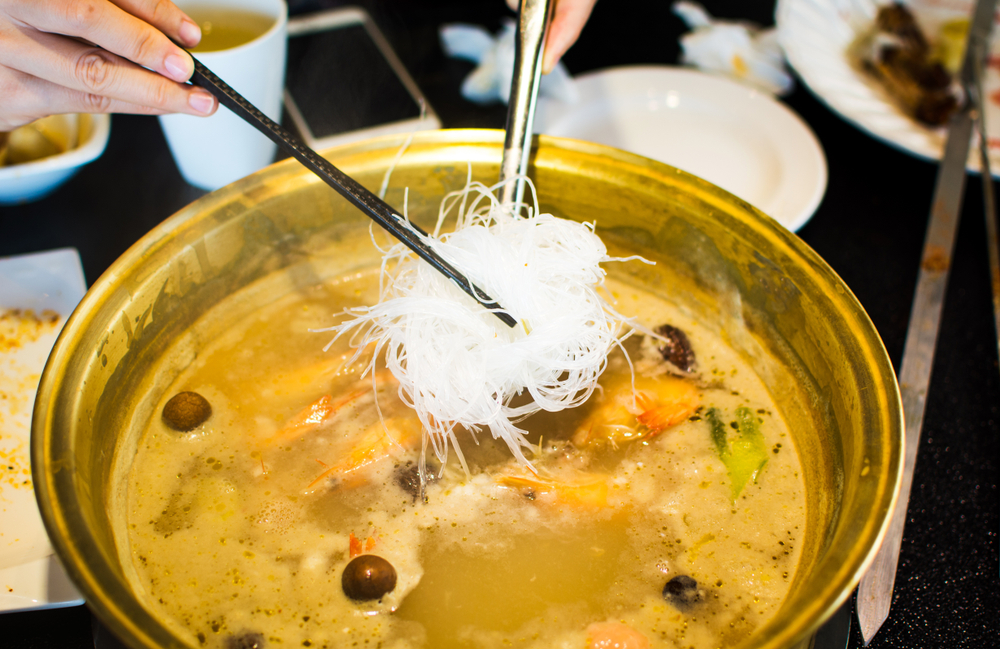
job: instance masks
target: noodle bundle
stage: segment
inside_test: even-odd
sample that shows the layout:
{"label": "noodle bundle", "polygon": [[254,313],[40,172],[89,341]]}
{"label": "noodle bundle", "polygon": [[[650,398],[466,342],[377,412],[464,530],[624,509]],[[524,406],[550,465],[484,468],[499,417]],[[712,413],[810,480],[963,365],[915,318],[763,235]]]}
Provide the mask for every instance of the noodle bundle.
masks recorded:
{"label": "noodle bundle", "polygon": [[[610,257],[592,225],[538,213],[537,202],[511,211],[498,203],[490,187],[470,182],[465,189],[448,195],[442,203],[436,227],[424,242],[455,266],[521,324],[511,329],[400,243],[384,251],[379,304],[345,310],[347,320],[325,331],[335,331],[337,338],[353,330],[357,356],[371,343],[375,349],[369,370],[383,351],[387,368],[399,382],[399,396],[416,411],[424,429],[424,449],[429,443],[443,466],[451,445],[466,466],[455,433],[460,426],[475,434],[487,427],[494,438],[502,438],[520,463],[531,467],[522,450],[531,447],[517,422],[540,410],[555,412],[580,405],[593,393],[611,350],[632,332],[632,323],[617,313],[601,295],[605,274],[601,262],[625,260]],[[453,233],[441,234],[442,225],[457,205],[457,224]]]}

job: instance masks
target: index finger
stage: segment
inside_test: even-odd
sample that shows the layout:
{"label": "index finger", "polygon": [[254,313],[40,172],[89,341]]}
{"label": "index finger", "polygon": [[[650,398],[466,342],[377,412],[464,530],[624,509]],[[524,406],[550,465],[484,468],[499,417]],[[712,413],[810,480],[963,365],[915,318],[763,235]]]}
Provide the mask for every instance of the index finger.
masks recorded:
{"label": "index finger", "polygon": [[[37,0],[32,2],[14,3],[11,13],[14,17],[39,30],[82,38],[126,59],[178,82],[187,81],[193,72],[192,58],[155,27],[107,0]],[[131,9],[139,12],[162,25],[173,24],[169,32],[184,42],[190,42],[195,32],[200,39],[200,29],[169,0],[117,0]],[[183,31],[185,38],[180,38]]]}
{"label": "index finger", "polygon": [[554,12],[547,39],[543,56],[543,73],[548,74],[555,66],[563,55],[575,42],[580,35],[594,7],[596,0],[556,0]]}

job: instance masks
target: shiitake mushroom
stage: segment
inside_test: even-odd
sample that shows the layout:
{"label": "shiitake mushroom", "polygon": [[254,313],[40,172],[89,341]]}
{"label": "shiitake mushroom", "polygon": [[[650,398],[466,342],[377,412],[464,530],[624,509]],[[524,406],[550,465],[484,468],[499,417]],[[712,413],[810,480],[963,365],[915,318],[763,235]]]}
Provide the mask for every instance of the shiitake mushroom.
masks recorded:
{"label": "shiitake mushroom", "polygon": [[695,355],[688,338],[684,331],[669,324],[663,324],[655,329],[655,333],[663,337],[666,341],[660,343],[657,349],[663,358],[683,373],[692,373],[697,367]]}
{"label": "shiitake mushroom", "polygon": [[225,645],[226,649],[264,649],[265,645],[265,641],[262,634],[248,631],[237,635],[233,635],[226,638]]}
{"label": "shiitake mushroom", "polygon": [[662,591],[662,595],[665,600],[676,608],[681,611],[685,611],[695,604],[701,601],[703,597],[703,593],[698,587],[697,581],[691,577],[686,575],[679,575],[667,581]]}
{"label": "shiitake mushroom", "polygon": [[[421,484],[419,467],[411,460],[396,468],[394,474],[395,482],[403,491],[412,496],[414,503],[421,497]],[[430,485],[438,479],[437,470],[430,462],[425,466],[424,486]],[[423,502],[427,503],[427,497],[425,493],[423,497]]]}
{"label": "shiitake mushroom", "polygon": [[212,415],[212,409],[208,401],[201,395],[196,392],[186,391],[177,394],[168,401],[163,409],[162,418],[166,425],[176,431],[185,432],[191,431],[205,422]]}
{"label": "shiitake mushroom", "polygon": [[376,555],[368,554],[362,554],[351,560],[346,566],[342,575],[342,587],[344,592],[349,598],[358,601],[378,600],[395,588],[397,577],[395,569],[389,561]]}

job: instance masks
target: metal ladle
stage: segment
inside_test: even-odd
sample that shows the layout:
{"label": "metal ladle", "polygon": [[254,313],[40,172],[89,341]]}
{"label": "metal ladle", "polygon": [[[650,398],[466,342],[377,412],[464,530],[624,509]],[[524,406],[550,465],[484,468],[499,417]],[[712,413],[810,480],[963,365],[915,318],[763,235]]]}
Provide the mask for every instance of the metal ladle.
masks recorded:
{"label": "metal ladle", "polygon": [[[527,173],[531,144],[533,122],[541,76],[542,58],[548,24],[554,0],[522,0],[515,39],[514,75],[512,81],[506,125],[506,134],[500,174],[501,182]],[[502,205],[519,204],[523,199],[524,183],[522,179],[502,185],[499,198]]]}

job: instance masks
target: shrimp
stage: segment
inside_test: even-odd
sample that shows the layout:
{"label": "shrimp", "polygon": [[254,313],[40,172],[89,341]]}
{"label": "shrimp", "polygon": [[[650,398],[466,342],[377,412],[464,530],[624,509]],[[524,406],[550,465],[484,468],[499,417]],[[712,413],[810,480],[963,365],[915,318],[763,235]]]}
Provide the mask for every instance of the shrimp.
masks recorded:
{"label": "shrimp", "polygon": [[[290,418],[279,430],[260,444],[265,448],[298,446],[300,453],[317,453],[316,460],[325,467],[321,474],[309,483],[305,491],[310,494],[328,480],[338,478],[344,482],[356,483],[362,481],[362,469],[416,447],[422,431],[421,423],[405,406],[391,388],[398,385],[389,371],[383,370],[375,375],[374,381],[378,388],[378,396],[373,388],[371,378],[359,379],[339,398],[325,394]],[[331,462],[323,462],[331,447],[338,456]]]}
{"label": "shrimp", "polygon": [[422,427],[418,419],[414,417],[396,417],[378,422],[369,427],[359,439],[352,445],[350,450],[342,460],[328,468],[308,485],[307,492],[312,492],[325,481],[335,477],[351,481],[359,480],[358,472],[364,468],[394,456],[399,452],[412,450],[420,438]]}
{"label": "shrimp", "polygon": [[351,532],[349,535],[349,556],[352,559],[366,552],[370,552],[375,548],[377,541],[374,536],[368,536],[366,542],[362,546],[362,541]]}
{"label": "shrimp", "polygon": [[505,474],[497,477],[497,483],[504,487],[519,489],[528,497],[533,500],[539,496],[552,495],[557,502],[575,506],[581,506],[591,508],[608,507],[609,476],[603,474],[575,472],[565,476],[544,476],[540,474]]}
{"label": "shrimp", "polygon": [[342,408],[353,403],[372,391],[370,387],[362,387],[337,400],[330,395],[324,395],[289,419],[281,429],[262,443],[266,446],[272,446],[289,439],[299,434],[305,434],[333,418]]}
{"label": "shrimp", "polygon": [[606,388],[601,403],[584,421],[573,436],[573,443],[581,448],[606,442],[616,446],[620,443],[650,438],[689,418],[698,408],[699,395],[695,386],[686,380],[671,376],[649,377],[637,376],[634,380],[635,391],[627,378]]}
{"label": "shrimp", "polygon": [[295,395],[317,391],[335,389],[335,386],[356,382],[361,385],[361,376],[368,367],[368,359],[371,355],[368,348],[355,360],[353,350],[332,356],[326,355],[275,374],[269,382],[268,389],[277,395]]}
{"label": "shrimp", "polygon": [[587,627],[587,640],[586,649],[649,649],[650,645],[649,641],[642,633],[623,623],[617,622],[596,622]]}
{"label": "shrimp", "polygon": [[[610,475],[600,472],[590,472],[580,467],[578,460],[589,455],[584,449],[605,443],[617,446],[621,443],[651,438],[692,416],[697,409],[699,397],[696,387],[688,381],[672,376],[662,376],[654,378],[636,377],[634,383],[626,377],[606,388],[600,405],[590,413],[574,434],[571,444],[558,453],[547,457],[548,467],[537,467],[533,470],[516,469],[499,475],[496,482],[503,487],[521,489],[531,500],[541,495],[560,503],[591,508],[609,507],[609,485],[612,479]],[[552,466],[553,456],[559,464]]]}

